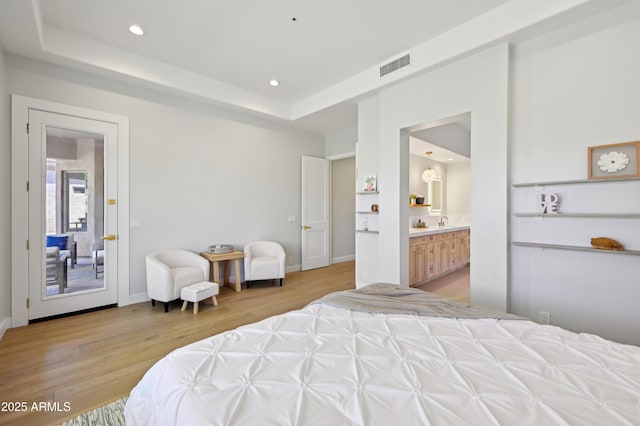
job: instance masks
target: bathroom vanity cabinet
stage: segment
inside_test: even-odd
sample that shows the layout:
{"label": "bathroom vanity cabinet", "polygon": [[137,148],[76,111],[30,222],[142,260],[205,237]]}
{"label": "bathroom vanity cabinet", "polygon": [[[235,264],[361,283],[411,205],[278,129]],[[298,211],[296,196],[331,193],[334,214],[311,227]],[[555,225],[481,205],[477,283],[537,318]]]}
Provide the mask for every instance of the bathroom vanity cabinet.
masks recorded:
{"label": "bathroom vanity cabinet", "polygon": [[411,286],[418,285],[459,269],[470,263],[470,232],[469,227],[450,227],[411,233],[410,237],[409,282]]}

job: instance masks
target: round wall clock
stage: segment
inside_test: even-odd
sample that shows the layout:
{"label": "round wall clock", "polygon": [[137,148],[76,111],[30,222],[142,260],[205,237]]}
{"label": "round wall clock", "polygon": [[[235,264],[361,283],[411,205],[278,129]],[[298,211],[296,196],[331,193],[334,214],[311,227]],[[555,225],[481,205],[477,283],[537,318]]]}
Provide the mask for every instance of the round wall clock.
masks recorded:
{"label": "round wall clock", "polygon": [[619,171],[624,169],[628,165],[629,161],[629,157],[624,153],[615,151],[611,151],[600,156],[600,158],[597,163],[597,164],[601,170],[610,173]]}

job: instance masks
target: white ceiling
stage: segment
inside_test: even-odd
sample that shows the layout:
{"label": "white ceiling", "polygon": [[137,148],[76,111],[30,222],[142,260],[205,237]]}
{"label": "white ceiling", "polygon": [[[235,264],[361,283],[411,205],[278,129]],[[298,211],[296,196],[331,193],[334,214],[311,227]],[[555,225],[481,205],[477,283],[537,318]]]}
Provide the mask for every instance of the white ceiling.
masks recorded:
{"label": "white ceiling", "polygon": [[71,129],[59,128],[51,126],[47,126],[46,130],[48,138],[49,136],[66,139],[89,139],[104,140],[104,134],[93,133],[75,130]]}
{"label": "white ceiling", "polygon": [[[416,138],[410,136],[410,154],[420,157],[428,158],[431,160],[449,164],[469,163],[471,159],[462,155],[455,153],[433,143]],[[431,151],[431,155],[426,153]]]}
{"label": "white ceiling", "polygon": [[[297,122],[315,131],[355,122],[355,100],[412,74],[499,42],[507,41],[516,34],[557,16],[603,0],[397,0],[393,2],[380,0],[277,0],[268,2],[263,0],[108,0],[0,0],[0,42],[7,52],[83,70],[200,100],[220,104],[269,117]],[[412,65],[383,80],[378,77],[378,66],[407,52],[412,52]],[[144,29],[145,36],[133,36],[126,28],[136,23]],[[275,77],[282,84],[275,89],[267,83]]]}
{"label": "white ceiling", "polygon": [[[409,150],[410,154],[448,164],[467,163],[471,161],[469,157],[450,150],[437,143],[440,138],[450,142],[455,140],[466,145],[467,152],[470,152],[471,124],[470,114],[464,114],[454,121],[447,123],[429,123],[426,128],[414,131],[410,133],[409,144]],[[441,132],[445,131],[447,136],[443,137],[432,133],[435,128],[439,128]]]}
{"label": "white ceiling", "polygon": [[[508,0],[405,0],[392,2],[376,0],[278,0],[274,1],[256,0],[192,0],[170,1],[146,0],[47,0],[40,3],[45,23],[209,77],[258,94],[286,102],[295,102],[326,88],[502,4]],[[127,29],[134,22],[146,30],[143,37],[133,36]],[[281,87],[273,88],[267,83],[273,78],[281,80]]]}

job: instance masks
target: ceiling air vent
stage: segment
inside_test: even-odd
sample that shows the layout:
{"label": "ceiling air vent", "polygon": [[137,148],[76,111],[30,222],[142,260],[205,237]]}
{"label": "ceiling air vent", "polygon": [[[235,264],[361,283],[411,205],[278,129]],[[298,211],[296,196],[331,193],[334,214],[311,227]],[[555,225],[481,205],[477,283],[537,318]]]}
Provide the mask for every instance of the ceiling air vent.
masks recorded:
{"label": "ceiling air vent", "polygon": [[382,77],[397,70],[406,66],[410,65],[410,54],[406,54],[406,55],[399,58],[380,67],[380,77]]}

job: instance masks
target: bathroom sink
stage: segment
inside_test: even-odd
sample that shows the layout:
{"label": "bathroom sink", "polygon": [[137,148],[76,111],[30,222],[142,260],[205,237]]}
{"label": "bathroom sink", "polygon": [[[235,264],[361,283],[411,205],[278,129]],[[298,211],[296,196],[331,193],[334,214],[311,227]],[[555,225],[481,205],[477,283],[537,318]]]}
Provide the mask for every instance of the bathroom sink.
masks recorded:
{"label": "bathroom sink", "polygon": [[423,228],[411,227],[409,230],[409,234],[413,234],[422,233],[427,234],[434,233],[438,233],[444,231],[460,229],[464,228],[468,228],[468,225],[446,225],[442,227],[436,225],[431,227]]}
{"label": "bathroom sink", "polygon": [[461,228],[468,227],[468,225],[446,225],[442,227],[434,227],[434,229],[457,229]]}

